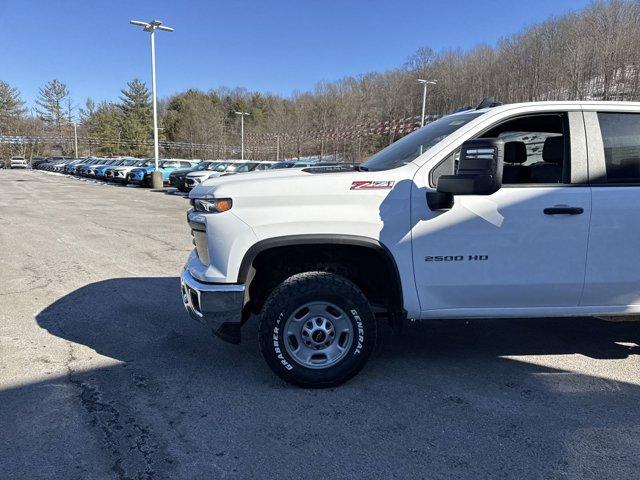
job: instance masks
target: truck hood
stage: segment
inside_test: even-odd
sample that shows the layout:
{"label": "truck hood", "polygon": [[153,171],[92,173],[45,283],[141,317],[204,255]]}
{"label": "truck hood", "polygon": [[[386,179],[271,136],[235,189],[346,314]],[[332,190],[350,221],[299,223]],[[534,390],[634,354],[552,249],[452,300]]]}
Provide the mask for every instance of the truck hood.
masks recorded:
{"label": "truck hood", "polygon": [[402,173],[398,171],[403,169],[375,172],[348,170],[343,171],[310,167],[259,171],[226,176],[209,179],[194,188],[190,193],[190,198],[201,198],[205,196],[226,197],[233,198],[235,204],[236,198],[257,197],[277,197],[284,199],[288,197],[306,195],[325,195],[347,194],[352,190],[369,190],[388,191],[399,179],[406,178],[407,172]]}

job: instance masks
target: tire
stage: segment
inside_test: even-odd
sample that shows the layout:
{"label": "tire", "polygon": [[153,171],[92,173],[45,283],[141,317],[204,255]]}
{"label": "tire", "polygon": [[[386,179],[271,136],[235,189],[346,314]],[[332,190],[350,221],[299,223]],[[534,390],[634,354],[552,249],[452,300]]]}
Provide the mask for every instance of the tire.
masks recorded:
{"label": "tire", "polygon": [[265,360],[274,373],[287,382],[306,388],[326,388],[340,385],[354,376],[362,369],[375,347],[377,336],[377,325],[368,300],[356,285],[340,275],[324,272],[307,272],[292,276],[274,289],[265,303],[259,323],[259,337],[260,349]]}

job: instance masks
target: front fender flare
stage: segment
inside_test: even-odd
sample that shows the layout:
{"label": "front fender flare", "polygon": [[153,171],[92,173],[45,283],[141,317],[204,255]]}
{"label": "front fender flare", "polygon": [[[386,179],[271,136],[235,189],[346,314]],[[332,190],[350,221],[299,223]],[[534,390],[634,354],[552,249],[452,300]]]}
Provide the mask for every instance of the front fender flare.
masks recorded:
{"label": "front fender flare", "polygon": [[245,254],[240,265],[238,276],[238,283],[244,284],[248,279],[253,262],[260,253],[272,248],[299,245],[316,245],[321,244],[348,245],[364,247],[375,250],[382,255],[385,260],[386,266],[393,274],[393,278],[396,291],[393,292],[399,303],[398,308],[403,310],[403,292],[401,279],[397,264],[390,250],[383,244],[379,240],[367,237],[352,235],[318,234],[304,234],[302,235],[291,235],[271,238],[259,241],[249,248]]}

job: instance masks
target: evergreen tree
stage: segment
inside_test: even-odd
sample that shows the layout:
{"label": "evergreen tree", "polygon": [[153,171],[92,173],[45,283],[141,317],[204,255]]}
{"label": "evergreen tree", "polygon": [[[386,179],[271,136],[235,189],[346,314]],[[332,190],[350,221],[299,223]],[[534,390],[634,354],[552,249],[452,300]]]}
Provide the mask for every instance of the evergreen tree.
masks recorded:
{"label": "evergreen tree", "polygon": [[122,137],[122,115],[121,108],[116,104],[109,102],[102,102],[98,106],[93,108],[92,112],[89,116],[84,118],[83,122],[88,130],[90,138],[95,141],[100,146],[96,149],[96,153],[102,155],[110,155],[119,154],[124,150],[121,145]]}
{"label": "evergreen tree", "polygon": [[25,112],[24,103],[21,99],[19,91],[15,87],[11,87],[8,83],[0,80],[0,114],[7,117],[19,117]]}
{"label": "evergreen tree", "polygon": [[133,155],[145,155],[148,151],[148,146],[143,145],[143,142],[151,138],[152,130],[152,112],[151,95],[145,84],[137,79],[135,79],[127,83],[127,88],[121,90],[120,102],[122,139],[127,141],[125,148]]}
{"label": "evergreen tree", "polygon": [[15,87],[11,87],[8,83],[0,80],[0,132],[2,132],[21,117],[25,113],[24,102],[21,100],[19,92]]}
{"label": "evergreen tree", "polygon": [[54,127],[61,133],[62,124],[65,120],[66,109],[70,101],[68,87],[63,83],[55,79],[47,83],[44,87],[40,88],[38,97],[36,100],[36,111],[39,117],[49,125]]}
{"label": "evergreen tree", "polygon": [[[217,141],[224,126],[224,117],[225,113],[215,97],[194,89],[190,89],[184,93],[172,97],[167,103],[162,123],[164,128],[163,132],[167,139],[174,141],[185,141],[195,143],[210,144]],[[195,153],[190,151],[182,154],[190,154]]]}

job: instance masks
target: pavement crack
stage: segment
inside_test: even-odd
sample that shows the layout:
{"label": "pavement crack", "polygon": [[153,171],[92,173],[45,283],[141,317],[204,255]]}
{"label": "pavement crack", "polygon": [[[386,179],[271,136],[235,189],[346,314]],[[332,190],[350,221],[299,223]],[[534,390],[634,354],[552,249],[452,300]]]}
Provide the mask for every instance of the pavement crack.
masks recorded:
{"label": "pavement crack", "polygon": [[149,427],[130,414],[124,414],[116,401],[106,400],[104,394],[98,385],[74,370],[72,364],[77,360],[73,344],[69,342],[69,350],[65,363],[69,381],[79,392],[80,405],[89,417],[89,425],[101,435],[101,442],[104,447],[105,454],[111,457],[113,463],[111,468],[119,480],[149,480],[159,478],[155,469],[156,457],[160,447]]}

